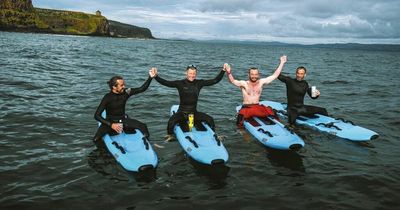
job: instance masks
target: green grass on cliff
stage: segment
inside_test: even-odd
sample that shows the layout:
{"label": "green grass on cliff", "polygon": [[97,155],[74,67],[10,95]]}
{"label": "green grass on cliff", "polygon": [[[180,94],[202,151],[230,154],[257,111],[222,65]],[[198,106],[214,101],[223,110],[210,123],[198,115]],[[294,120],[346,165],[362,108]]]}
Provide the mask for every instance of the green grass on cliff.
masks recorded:
{"label": "green grass on cliff", "polygon": [[11,29],[21,29],[55,33],[81,35],[99,35],[108,36],[109,34],[107,20],[105,17],[79,12],[55,10],[36,8],[30,11],[23,11],[8,9],[0,9],[0,28]]}
{"label": "green grass on cliff", "polygon": [[10,28],[11,27],[20,28],[24,28],[29,27],[27,28],[35,27],[36,19],[36,14],[33,12],[23,12],[15,10],[4,9],[0,9],[0,27]]}
{"label": "green grass on cliff", "polygon": [[38,28],[47,28],[55,32],[59,33],[78,34],[82,35],[97,34],[107,34],[106,28],[107,30],[106,23],[107,21],[105,17],[79,12],[68,11],[54,10],[35,8],[35,9],[40,21],[37,21]]}

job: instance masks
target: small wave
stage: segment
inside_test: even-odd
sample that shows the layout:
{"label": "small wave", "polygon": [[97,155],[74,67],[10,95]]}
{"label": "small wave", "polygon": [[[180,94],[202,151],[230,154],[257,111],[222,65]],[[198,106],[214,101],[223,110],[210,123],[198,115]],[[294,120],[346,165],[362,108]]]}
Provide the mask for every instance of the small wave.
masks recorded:
{"label": "small wave", "polygon": [[158,58],[164,59],[164,58],[168,57],[168,55],[160,54],[155,54],[154,56]]}
{"label": "small wave", "polygon": [[351,96],[360,95],[358,93],[354,92],[348,92],[343,94],[346,96]]}
{"label": "small wave", "polygon": [[342,80],[336,80],[332,81],[323,81],[322,84],[349,84],[350,82]]}
{"label": "small wave", "polygon": [[343,63],[346,61],[342,60],[332,60],[324,59],[324,62],[329,64],[330,63]]}
{"label": "small wave", "polygon": [[391,121],[393,122],[388,122],[388,126],[389,125],[394,127],[399,125],[400,123],[400,121]]}
{"label": "small wave", "polygon": [[373,90],[369,90],[368,93],[368,94],[381,93],[381,91],[374,89]]}
{"label": "small wave", "polygon": [[2,93],[2,91],[0,91],[0,92],[4,98],[5,99],[13,100],[17,99],[32,100],[37,100],[37,98],[32,96],[22,95],[18,95],[11,93]]}
{"label": "small wave", "polygon": [[33,84],[33,83],[22,81],[14,81],[12,80],[0,79],[0,84],[3,85],[15,86],[20,87],[26,90],[33,90],[42,89],[42,87]]}

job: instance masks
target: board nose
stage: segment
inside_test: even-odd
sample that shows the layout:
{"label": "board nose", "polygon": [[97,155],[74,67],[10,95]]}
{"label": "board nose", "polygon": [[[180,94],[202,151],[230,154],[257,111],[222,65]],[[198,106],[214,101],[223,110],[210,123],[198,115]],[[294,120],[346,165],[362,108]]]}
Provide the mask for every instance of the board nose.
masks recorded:
{"label": "board nose", "polygon": [[224,164],[225,161],[222,159],[215,159],[211,161],[211,164],[214,165]]}
{"label": "board nose", "polygon": [[302,148],[302,145],[300,144],[293,144],[289,146],[289,149],[295,151],[297,151]]}
{"label": "board nose", "polygon": [[139,167],[139,172],[141,172],[149,170],[154,168],[153,165],[149,164],[145,165]]}

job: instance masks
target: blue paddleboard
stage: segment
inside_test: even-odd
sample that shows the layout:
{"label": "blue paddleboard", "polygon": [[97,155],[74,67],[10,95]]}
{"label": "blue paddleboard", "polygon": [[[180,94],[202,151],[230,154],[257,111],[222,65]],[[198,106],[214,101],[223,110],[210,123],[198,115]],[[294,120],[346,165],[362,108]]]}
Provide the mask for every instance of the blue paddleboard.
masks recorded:
{"label": "blue paddleboard", "polygon": [[[272,117],[258,118],[260,117],[252,117],[252,118],[244,120],[243,124],[246,130],[254,136],[259,142],[268,147],[281,150],[298,150],[305,145],[304,141],[295,133],[286,127],[276,119]],[[241,105],[236,107],[237,114],[242,107]]]}
{"label": "blue paddleboard", "polygon": [[[327,116],[316,114],[315,113],[315,117],[311,118],[303,116],[299,116],[296,120],[296,123],[299,124],[311,127],[320,131],[324,131],[342,138],[354,141],[366,141],[378,138],[379,136],[377,133],[368,129],[355,125],[351,122],[343,119],[337,119]],[[279,116],[282,117],[287,118],[287,104],[271,101],[262,101],[261,103],[265,105],[269,106],[276,110]]]}
{"label": "blue paddleboard", "polygon": [[[149,142],[138,128],[134,130],[137,131],[133,134],[127,134],[123,132],[117,135],[111,136],[107,134],[103,137],[104,142],[107,148],[117,161],[125,170],[133,172],[138,172],[147,169],[151,168],[155,169],[158,163],[158,159],[157,155]],[[105,110],[102,114],[103,117],[105,117]]]}
{"label": "blue paddleboard", "polygon": [[[228,160],[229,156],[227,151],[222,142],[218,139],[216,134],[214,132],[206,123],[202,122],[202,124],[205,129],[203,130],[198,129],[194,126],[191,131],[185,132],[179,124],[175,125],[174,132],[178,141],[185,152],[190,157],[198,162],[209,165],[218,164],[222,163],[225,164]],[[170,114],[171,116],[178,111],[179,105],[174,105],[171,107]]]}

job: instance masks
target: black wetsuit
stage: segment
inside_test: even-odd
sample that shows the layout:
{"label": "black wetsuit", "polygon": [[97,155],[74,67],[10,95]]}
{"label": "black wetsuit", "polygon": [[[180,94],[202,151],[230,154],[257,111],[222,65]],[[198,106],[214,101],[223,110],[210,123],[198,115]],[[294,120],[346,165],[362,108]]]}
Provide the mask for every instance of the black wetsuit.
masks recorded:
{"label": "black wetsuit", "polygon": [[308,84],[305,80],[299,81],[296,79],[291,78],[283,75],[279,75],[278,79],[286,84],[287,93],[288,107],[288,116],[289,124],[294,124],[298,115],[302,115],[311,117],[315,114],[329,115],[328,114],[325,108],[314,106],[304,105],[304,99],[306,92],[313,100],[319,97],[311,97],[311,89]]}
{"label": "black wetsuit", "polygon": [[224,75],[224,71],[221,71],[214,79],[206,80],[195,80],[191,82],[186,79],[181,80],[169,81],[162,79],[159,75],[154,78],[161,84],[168,87],[173,87],[178,89],[179,94],[180,98],[180,102],[178,112],[171,116],[168,122],[168,126],[167,130],[168,134],[172,134],[175,124],[186,121],[187,114],[192,113],[194,114],[195,125],[200,122],[205,121],[215,131],[215,126],[214,121],[212,117],[206,114],[201,112],[197,112],[197,104],[199,95],[201,88],[205,86],[209,86],[213,85],[217,83],[222,79]]}
{"label": "black wetsuit", "polygon": [[[129,118],[125,113],[125,106],[127,101],[130,96],[143,92],[148,88],[152,79],[150,76],[146,81],[141,87],[137,88],[129,88],[125,89],[123,93],[119,94],[114,93],[110,91],[109,93],[105,94],[102,100],[95,113],[94,118],[98,121],[102,123],[98,129],[95,135],[94,139],[95,141],[103,137],[107,133],[111,135],[117,135],[117,132],[111,128],[111,124],[119,122],[123,123],[124,132],[129,133],[133,133],[136,128],[140,129],[143,134],[148,138],[149,134],[146,124],[134,119]],[[101,115],[104,110],[106,111],[106,118],[103,118]]]}

